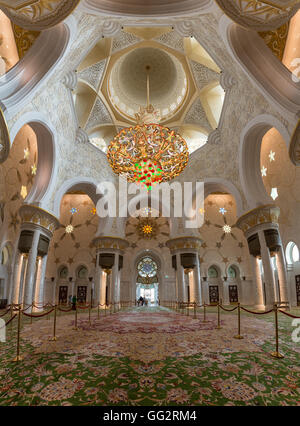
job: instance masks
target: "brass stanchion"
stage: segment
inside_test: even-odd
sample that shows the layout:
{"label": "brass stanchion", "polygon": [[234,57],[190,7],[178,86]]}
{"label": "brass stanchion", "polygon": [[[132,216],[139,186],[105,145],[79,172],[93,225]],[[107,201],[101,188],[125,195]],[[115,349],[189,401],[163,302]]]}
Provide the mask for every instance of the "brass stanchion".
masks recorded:
{"label": "brass stanchion", "polygon": [[75,319],[74,330],[78,330],[77,323],[77,303],[75,306]]}
{"label": "brass stanchion", "polygon": [[23,357],[20,356],[20,340],[21,322],[21,317],[22,313],[21,310],[21,306],[19,307],[18,322],[17,339],[17,354],[15,358],[13,360],[14,362],[18,362],[23,360]]}
{"label": "brass stanchion", "polygon": [[112,303],[110,303],[110,315],[112,315]]}
{"label": "brass stanchion", "polygon": [[233,337],[236,339],[243,339],[243,336],[241,336],[241,314],[240,303],[238,303],[238,334],[235,336]]}
{"label": "brass stanchion", "polygon": [[279,341],[278,324],[278,308],[277,304],[274,304],[275,323],[275,327],[276,347],[276,351],[270,353],[271,356],[276,358],[280,359],[284,358],[284,355],[279,352]]}
{"label": "brass stanchion", "polygon": [[48,340],[52,341],[57,341],[56,332],[56,325],[57,311],[57,307],[55,304],[54,311],[54,320],[53,333],[53,337]]}
{"label": "brass stanchion", "polygon": [[99,304],[98,302],[97,313],[97,318],[100,319],[100,311]]}
{"label": "brass stanchion", "polygon": [[194,301],[194,319],[197,319],[196,309],[197,305],[196,301],[195,303]]}
{"label": "brass stanchion", "polygon": [[107,306],[105,301],[105,310],[104,308],[105,312],[105,317],[106,315],[106,310]]}
{"label": "brass stanchion", "polygon": [[91,326],[91,302],[89,305],[89,323]]}
{"label": "brass stanchion", "polygon": [[222,328],[220,324],[220,303],[218,303],[217,307],[218,305],[218,324],[216,328],[219,329],[221,329]]}
{"label": "brass stanchion", "polygon": [[32,324],[33,320],[33,304],[32,302],[31,311],[31,319],[30,324]]}
{"label": "brass stanchion", "polygon": [[190,308],[189,310],[190,306],[189,301],[186,306],[187,312],[187,316],[191,315],[190,314]]}
{"label": "brass stanchion", "polygon": [[206,306],[205,302],[203,306],[204,308],[204,313],[203,311],[204,315],[203,321],[204,323],[207,322],[206,319]]}
{"label": "brass stanchion", "polygon": [[[11,303],[10,308],[10,318],[12,318],[13,314],[13,307]],[[11,321],[10,324],[10,331],[12,334],[12,322],[14,321]]]}

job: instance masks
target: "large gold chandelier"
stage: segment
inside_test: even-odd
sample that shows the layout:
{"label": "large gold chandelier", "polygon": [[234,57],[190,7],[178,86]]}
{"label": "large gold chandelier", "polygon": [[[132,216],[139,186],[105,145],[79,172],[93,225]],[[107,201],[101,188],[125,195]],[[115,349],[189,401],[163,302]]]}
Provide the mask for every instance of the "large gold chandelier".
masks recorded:
{"label": "large gold chandelier", "polygon": [[147,107],[140,107],[140,111],[136,115],[137,126],[125,128],[116,135],[108,147],[107,156],[110,166],[116,174],[126,176],[128,181],[139,183],[149,191],[156,184],[171,180],[180,174],[187,165],[189,157],[188,148],[184,139],[176,132],[158,124],[160,119],[160,113],[150,104],[149,75],[149,71],[150,67],[146,67],[147,73]]}

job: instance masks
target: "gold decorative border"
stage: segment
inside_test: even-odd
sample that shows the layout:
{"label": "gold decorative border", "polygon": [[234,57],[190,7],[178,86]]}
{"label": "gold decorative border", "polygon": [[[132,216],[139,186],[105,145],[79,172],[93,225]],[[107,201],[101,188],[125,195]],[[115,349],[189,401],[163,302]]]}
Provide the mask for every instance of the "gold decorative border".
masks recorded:
{"label": "gold decorative border", "polygon": [[0,106],[0,149],[0,164],[2,163],[8,158],[10,150],[11,143],[7,124],[4,114]]}

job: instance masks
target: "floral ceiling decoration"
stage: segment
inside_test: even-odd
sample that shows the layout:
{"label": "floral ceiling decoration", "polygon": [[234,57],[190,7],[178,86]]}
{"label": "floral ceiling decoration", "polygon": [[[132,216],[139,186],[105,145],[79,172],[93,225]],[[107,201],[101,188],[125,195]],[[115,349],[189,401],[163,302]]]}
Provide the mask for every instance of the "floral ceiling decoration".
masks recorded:
{"label": "floral ceiling decoration", "polygon": [[[136,122],[142,127],[141,118],[146,118],[146,125],[155,124],[155,128],[147,129],[155,132],[155,138],[164,139],[170,137],[177,144],[182,144],[180,137],[176,142],[175,138],[178,133],[186,143],[189,155],[206,144],[209,136],[221,123],[225,93],[221,85],[221,70],[197,40],[192,37],[183,37],[170,27],[148,28],[124,27],[114,38],[101,38],[77,67],[77,85],[72,93],[79,125],[87,135],[87,141],[106,154],[108,147],[115,135],[119,135],[119,142],[125,139],[131,140],[138,135],[134,130]],[[140,106],[145,104],[147,77],[145,70],[146,65],[151,66],[149,70],[151,102],[155,107],[151,112],[146,111],[138,117]],[[153,173],[160,174],[161,164],[151,164]],[[139,177],[140,163],[136,162],[136,170],[132,171],[132,176]],[[170,129],[170,133],[166,130],[162,136],[162,127]],[[229,89],[225,95],[230,97]]]}
{"label": "floral ceiling decoration", "polygon": [[23,28],[31,30],[39,31],[47,29],[61,22],[70,15],[80,2],[80,0],[0,0],[0,7],[13,23],[18,25]]}
{"label": "floral ceiling decoration", "polygon": [[238,24],[250,29],[257,31],[264,31],[275,30],[290,20],[290,19],[300,7],[299,0],[267,0],[263,1],[253,0],[215,0],[216,2],[224,12],[229,17]]}

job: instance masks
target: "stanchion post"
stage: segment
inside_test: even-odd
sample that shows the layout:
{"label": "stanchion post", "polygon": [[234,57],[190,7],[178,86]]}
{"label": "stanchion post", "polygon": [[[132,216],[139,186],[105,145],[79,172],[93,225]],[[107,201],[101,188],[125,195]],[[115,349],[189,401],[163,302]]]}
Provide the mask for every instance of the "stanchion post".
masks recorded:
{"label": "stanchion post", "polygon": [[204,316],[203,321],[204,323],[207,322],[206,319],[206,305],[205,302],[203,306],[204,308],[204,313],[203,311]]}
{"label": "stanchion post", "polygon": [[105,310],[105,317],[106,315],[106,310],[107,306],[105,301],[105,307],[104,312]]}
{"label": "stanchion post", "polygon": [[53,333],[53,337],[50,339],[48,340],[53,341],[57,341],[56,332],[56,328],[57,312],[57,307],[55,303],[54,310],[54,318]]}
{"label": "stanchion post", "polygon": [[97,317],[99,321],[100,318],[100,309],[99,304],[98,302],[97,313]]}
{"label": "stanchion post", "polygon": [[22,310],[21,306],[19,306],[18,319],[17,339],[17,354],[15,358],[13,360],[14,362],[18,362],[23,360],[23,359],[20,355],[20,340],[21,322],[21,314],[22,316],[21,308]]}
{"label": "stanchion post", "polygon": [[275,330],[276,346],[276,350],[270,354],[273,357],[280,359],[284,358],[284,355],[279,352],[279,340],[278,321],[278,307],[276,303],[274,305],[275,324]]}
{"label": "stanchion post", "polygon": [[221,329],[222,328],[220,324],[220,303],[218,303],[217,307],[218,305],[218,322],[217,329]]}
{"label": "stanchion post", "polygon": [[241,314],[240,303],[238,303],[238,334],[235,336],[233,337],[236,339],[243,339],[243,336],[241,336]]}
{"label": "stanchion post", "polygon": [[190,306],[189,301],[186,306],[187,312],[187,316],[191,315],[190,314],[190,310],[189,309]]}
{"label": "stanchion post", "polygon": [[74,330],[78,330],[77,323],[77,302],[75,305],[75,319]]}
{"label": "stanchion post", "polygon": [[196,309],[197,305],[196,301],[195,303],[194,301],[194,319],[197,319]]}
{"label": "stanchion post", "polygon": [[91,326],[91,302],[89,305],[89,323]]}

